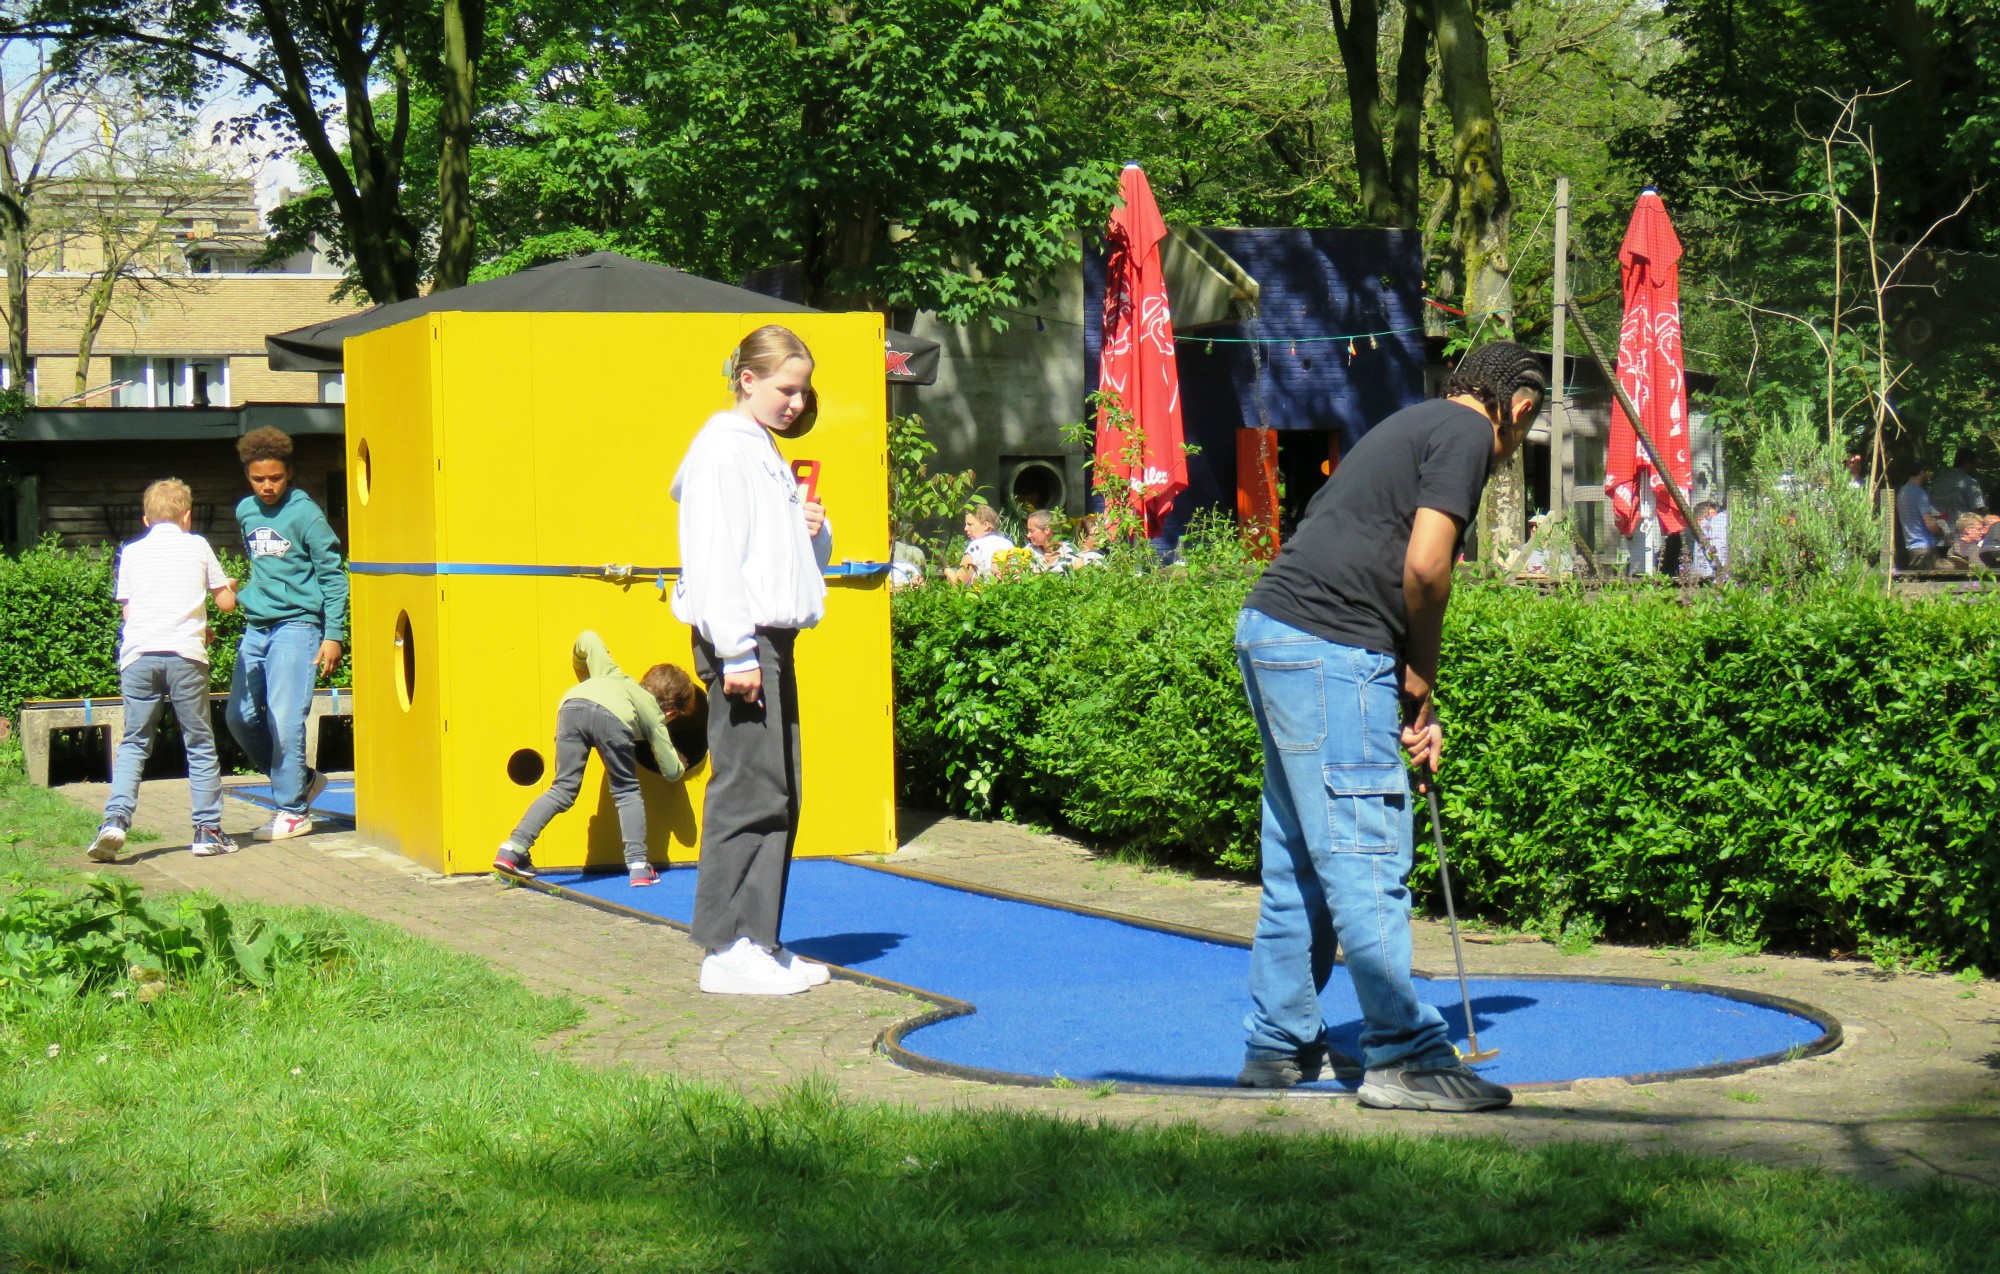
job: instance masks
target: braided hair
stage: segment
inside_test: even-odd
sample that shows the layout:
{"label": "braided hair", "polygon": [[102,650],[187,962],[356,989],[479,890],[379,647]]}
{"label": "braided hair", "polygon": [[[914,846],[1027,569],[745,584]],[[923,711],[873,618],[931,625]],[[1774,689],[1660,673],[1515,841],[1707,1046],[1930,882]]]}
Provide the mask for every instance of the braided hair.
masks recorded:
{"label": "braided hair", "polygon": [[1447,378],[1440,392],[1441,397],[1471,396],[1483,403],[1490,419],[1501,424],[1512,425],[1511,401],[1518,392],[1527,391],[1535,394],[1538,408],[1548,397],[1548,379],[1537,356],[1531,351],[1512,341],[1496,340],[1479,347],[1467,355]]}

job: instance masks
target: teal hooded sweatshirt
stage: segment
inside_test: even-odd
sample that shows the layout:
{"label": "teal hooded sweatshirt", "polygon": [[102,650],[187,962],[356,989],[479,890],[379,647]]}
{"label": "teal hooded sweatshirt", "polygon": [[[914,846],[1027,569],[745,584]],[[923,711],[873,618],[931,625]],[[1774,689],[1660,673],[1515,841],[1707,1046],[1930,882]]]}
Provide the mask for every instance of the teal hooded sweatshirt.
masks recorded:
{"label": "teal hooded sweatshirt", "polygon": [[275,507],[266,505],[253,494],[245,497],[235,509],[250,566],[248,582],[239,590],[238,599],[247,622],[261,627],[300,620],[320,623],[324,640],[347,641],[348,577],[341,557],[339,540],[318,505],[302,490],[290,487]]}

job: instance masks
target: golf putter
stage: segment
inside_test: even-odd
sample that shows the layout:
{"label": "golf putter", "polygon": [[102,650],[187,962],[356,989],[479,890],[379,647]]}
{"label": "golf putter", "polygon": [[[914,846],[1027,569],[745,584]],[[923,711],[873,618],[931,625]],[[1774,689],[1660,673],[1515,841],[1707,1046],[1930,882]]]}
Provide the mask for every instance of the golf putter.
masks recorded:
{"label": "golf putter", "polygon": [[1434,772],[1425,782],[1437,853],[1440,874],[1468,1034],[1469,1049],[1460,1059],[1468,1065],[1490,1060],[1498,1056],[1499,1049],[1480,1050],[1463,960],[1461,941],[1456,917],[1448,862],[1442,834],[1440,809],[1436,789],[1436,778]]}

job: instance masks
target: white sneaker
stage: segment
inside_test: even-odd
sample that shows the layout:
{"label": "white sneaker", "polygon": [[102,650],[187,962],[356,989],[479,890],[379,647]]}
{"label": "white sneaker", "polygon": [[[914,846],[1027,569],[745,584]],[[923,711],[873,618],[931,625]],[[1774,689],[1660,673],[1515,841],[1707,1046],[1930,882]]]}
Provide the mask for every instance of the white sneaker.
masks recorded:
{"label": "white sneaker", "polygon": [[817,986],[827,984],[831,979],[830,969],[825,964],[804,959],[787,948],[781,946],[775,954],[777,961],[790,970],[803,974],[807,980],[809,986]]}
{"label": "white sneaker", "polygon": [[127,834],[126,829],[115,822],[106,822],[100,828],[87,850],[87,856],[91,861],[103,863],[115,862],[126,841]]}
{"label": "white sneaker", "polygon": [[718,994],[753,995],[788,995],[803,992],[812,984],[804,973],[782,965],[767,951],[744,936],[728,949],[709,953],[702,963],[699,986],[703,992]]}
{"label": "white sneaker", "polygon": [[254,832],[254,839],[261,841],[276,841],[307,835],[314,829],[311,817],[280,812]]}

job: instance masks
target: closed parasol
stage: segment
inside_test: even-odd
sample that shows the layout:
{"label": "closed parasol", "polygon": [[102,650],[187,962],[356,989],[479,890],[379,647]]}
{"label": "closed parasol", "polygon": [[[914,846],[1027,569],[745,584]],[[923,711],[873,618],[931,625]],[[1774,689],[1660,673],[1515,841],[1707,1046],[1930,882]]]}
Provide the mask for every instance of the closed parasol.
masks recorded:
{"label": "closed parasol", "polygon": [[[1638,199],[1620,254],[1624,309],[1616,371],[1619,383],[1634,406],[1675,486],[1685,491],[1692,475],[1678,288],[1678,263],[1683,250],[1658,193],[1648,188]],[[1622,409],[1612,411],[1605,483],[1620,534],[1631,536],[1639,527],[1642,514],[1656,508],[1662,531],[1670,535],[1683,530],[1684,522],[1676,500],[1635,431],[1632,421]]]}
{"label": "closed parasol", "polygon": [[1161,520],[1188,482],[1173,329],[1159,246],[1168,233],[1143,171],[1134,163],[1126,166],[1121,177],[1122,206],[1112,214],[1107,233],[1109,246],[1098,392],[1117,401],[1100,403],[1095,462],[1099,476],[1112,475],[1122,483],[1149,536],[1159,534]]}

